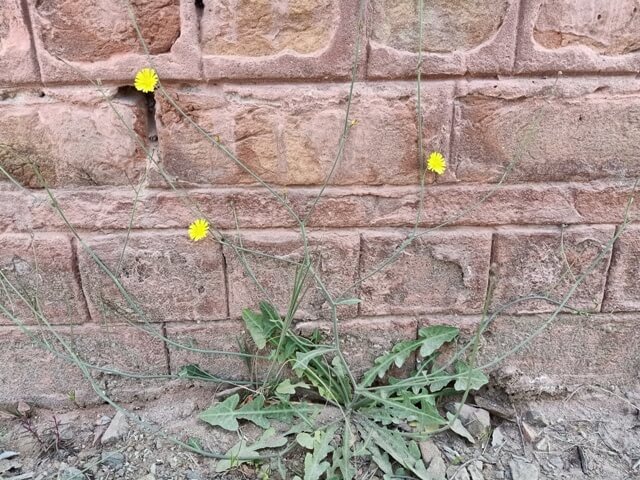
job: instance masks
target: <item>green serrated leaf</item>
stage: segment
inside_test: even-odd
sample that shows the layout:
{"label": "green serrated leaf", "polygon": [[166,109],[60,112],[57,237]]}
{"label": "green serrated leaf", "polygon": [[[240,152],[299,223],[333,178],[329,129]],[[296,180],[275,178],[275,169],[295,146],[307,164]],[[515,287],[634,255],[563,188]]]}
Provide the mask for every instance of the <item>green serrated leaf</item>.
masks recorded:
{"label": "green serrated leaf", "polygon": [[419,352],[422,357],[426,357],[434,353],[446,343],[451,341],[457,337],[459,333],[459,329],[455,327],[442,325],[435,325],[427,327],[420,328],[418,333],[422,341]]}
{"label": "green serrated leaf", "polygon": [[427,471],[418,449],[418,455],[415,455],[416,449],[413,441],[408,441],[397,432],[395,431],[380,427],[370,422],[366,422],[364,430],[370,435],[373,442],[401,465],[411,471],[421,480],[432,480]]}
{"label": "green serrated leaf", "polygon": [[430,406],[425,410],[422,408],[418,408],[411,403],[401,398],[394,397],[390,398],[384,398],[366,391],[360,391],[361,395],[375,401],[375,405],[380,405],[384,408],[388,409],[389,415],[400,421],[417,421],[422,427],[429,427],[435,425],[445,425],[447,422],[438,412],[435,406]]}
{"label": "green serrated leaf", "polygon": [[263,396],[258,396],[240,408],[236,408],[239,402],[239,394],[234,394],[222,402],[214,405],[200,414],[201,419],[213,426],[218,426],[230,431],[237,431],[239,426],[238,419],[245,419],[263,428],[269,428],[269,419],[286,420],[290,420],[294,415],[311,410],[306,404],[296,404],[294,408],[291,404],[283,402],[267,406],[264,405],[265,400]]}
{"label": "green serrated leaf", "polygon": [[262,350],[266,347],[267,339],[267,333],[265,328],[266,326],[264,320],[263,315],[255,312],[247,308],[242,311],[242,315],[245,325],[258,349]]}
{"label": "green serrated leaf", "polygon": [[200,414],[199,418],[213,426],[218,426],[230,431],[237,431],[239,425],[234,411],[239,402],[240,398],[238,394],[236,394],[229,397],[222,402],[214,405]]}
{"label": "green serrated leaf", "polygon": [[387,453],[380,450],[375,443],[369,442],[366,447],[371,454],[371,459],[385,475],[386,474],[393,475],[393,467],[389,459],[389,455]]}
{"label": "green serrated leaf", "polygon": [[216,466],[216,472],[221,473],[238,466],[243,463],[255,460],[260,458],[259,450],[266,449],[278,448],[286,445],[287,439],[281,435],[275,435],[275,429],[271,428],[266,430],[258,440],[254,444],[249,444],[243,439],[225,453],[230,458],[219,460]]}
{"label": "green serrated leaf", "polygon": [[335,449],[330,444],[337,428],[335,425],[324,430],[319,430],[315,432],[313,440],[313,452],[305,454],[305,467],[304,480],[318,480],[328,469],[330,465],[326,460],[327,456]]}
{"label": "green serrated leaf", "polygon": [[479,369],[475,368],[471,368],[464,362],[456,362],[456,367],[457,377],[454,385],[454,389],[460,391],[473,390],[477,390],[488,383],[490,381],[485,374]]}
{"label": "green serrated leaf", "polygon": [[267,302],[262,301],[259,305],[261,311],[264,317],[272,322],[281,320],[281,316],[274,306]]}
{"label": "green serrated leaf", "polygon": [[182,378],[189,379],[201,380],[210,381],[219,381],[219,379],[198,366],[197,364],[190,364],[182,367],[179,371],[178,376]]}
{"label": "green serrated leaf", "polygon": [[406,340],[395,345],[390,353],[384,355],[377,358],[374,363],[374,366],[367,371],[364,375],[360,385],[363,388],[369,387],[374,382],[376,378],[382,378],[386,373],[394,364],[398,367],[401,367],[410,356],[420,345],[420,341],[414,340]]}

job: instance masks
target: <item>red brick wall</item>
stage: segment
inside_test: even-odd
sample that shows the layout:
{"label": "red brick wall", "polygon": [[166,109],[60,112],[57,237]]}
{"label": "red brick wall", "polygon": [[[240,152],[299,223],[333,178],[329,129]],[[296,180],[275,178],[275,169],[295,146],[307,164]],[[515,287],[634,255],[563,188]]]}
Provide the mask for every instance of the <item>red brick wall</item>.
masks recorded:
{"label": "red brick wall", "polygon": [[[238,375],[243,362],[186,353],[125,323],[127,305],[55,212],[28,163],[36,161],[71,224],[109,266],[117,270],[124,285],[140,302],[160,333],[176,341],[213,349],[236,348],[240,311],[262,299],[230,247],[189,243],[185,229],[195,216],[183,199],[185,192],[213,224],[234,239],[237,220],[245,246],[297,260],[303,248],[293,220],[271,195],[196,132],[158,92],[153,103],[129,87],[137,70],[148,65],[124,4],[103,0],[5,0],[0,8],[0,164],[28,189],[19,189],[6,180],[0,182],[0,266],[9,277],[40,297],[44,314],[90,363],[148,373],[175,373],[184,362],[195,361],[229,375]],[[492,271],[495,279],[494,306],[533,292],[547,292],[560,300],[577,277],[613,237],[640,168],[640,12],[635,1],[565,0],[438,0],[425,2],[421,96],[424,148],[443,152],[449,168],[441,178],[428,175],[420,231],[454,218],[446,227],[420,237],[384,272],[365,279],[354,294],[365,302],[341,310],[351,358],[359,369],[395,339],[414,336],[419,325],[446,321],[470,329],[479,319]],[[350,118],[355,120],[330,186],[309,221],[311,246],[329,290],[336,293],[365,276],[376,263],[389,256],[411,230],[419,203],[418,126],[417,114],[418,15],[414,0],[368,0],[359,24],[359,0],[205,1],[202,9],[192,0],[150,0],[131,2],[163,84],[184,110],[286,198],[295,211],[305,214],[334,162],[343,125],[356,44],[361,46]],[[590,316],[564,315],[527,349],[507,361],[514,389],[547,388],[579,382],[625,383],[638,382],[640,233],[634,224],[576,292],[568,305],[590,312]],[[72,390],[78,401],[93,401],[76,369],[36,349],[13,322],[0,316],[0,403],[24,398],[45,403],[67,402]],[[520,303],[495,322],[485,341],[486,359],[511,347],[544,321],[555,306],[541,300]],[[292,280],[292,265],[253,256],[248,261],[279,303],[285,304]],[[312,289],[300,307],[299,319],[326,321],[326,301]],[[182,190],[172,190],[127,130],[131,128],[159,157],[163,169]],[[123,398],[149,385],[99,378]],[[29,310],[0,291],[0,297],[30,326],[38,323]],[[87,79],[99,80],[122,121]],[[515,157],[518,163],[498,191],[495,186]],[[130,222],[132,229],[121,265],[120,258]],[[468,209],[487,196],[481,207]]]}

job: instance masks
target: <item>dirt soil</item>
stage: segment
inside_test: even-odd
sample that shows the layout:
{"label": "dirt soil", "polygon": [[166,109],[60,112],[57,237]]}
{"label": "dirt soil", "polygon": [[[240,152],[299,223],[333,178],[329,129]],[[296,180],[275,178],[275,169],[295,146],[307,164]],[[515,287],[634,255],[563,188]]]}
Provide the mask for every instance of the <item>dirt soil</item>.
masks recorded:
{"label": "dirt soil", "polygon": [[[225,451],[238,441],[238,434],[213,429],[197,419],[197,413],[210,404],[212,392],[203,388],[196,387],[149,402],[125,405],[129,412],[138,416],[153,431],[127,419],[108,405],[70,411],[52,411],[21,404],[11,413],[0,411],[0,478],[17,480],[44,479],[78,480],[85,479],[105,480],[110,479],[159,480],[179,479],[198,480],[222,478],[237,479],[259,478],[256,467],[246,465],[227,473],[215,473],[216,461],[190,453],[163,437],[163,432],[184,441],[196,438],[202,447],[217,451]],[[441,480],[508,480],[575,479],[619,480],[640,479],[640,389],[609,390],[583,385],[558,395],[525,400],[511,397],[495,389],[484,389],[472,399],[469,404],[489,413],[491,428],[471,442],[452,432],[446,432],[421,445],[423,456],[434,454],[442,459]],[[361,464],[356,478],[374,480],[383,478],[371,465]],[[248,424],[240,429],[243,435],[255,437],[257,429]],[[462,420],[468,430],[475,431],[467,418]],[[295,469],[301,462],[294,461],[290,468]],[[270,478],[278,478],[277,473],[271,472]]]}

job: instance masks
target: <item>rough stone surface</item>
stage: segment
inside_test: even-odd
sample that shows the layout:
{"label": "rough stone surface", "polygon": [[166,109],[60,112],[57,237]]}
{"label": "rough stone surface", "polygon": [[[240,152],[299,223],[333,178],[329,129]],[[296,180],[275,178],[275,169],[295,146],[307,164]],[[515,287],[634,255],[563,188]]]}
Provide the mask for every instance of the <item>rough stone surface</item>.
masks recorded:
{"label": "rough stone surface", "polygon": [[172,374],[178,374],[183,367],[191,364],[195,364],[213,375],[222,379],[243,380],[250,378],[251,371],[247,364],[248,358],[235,355],[226,355],[218,352],[231,352],[235,354],[240,353],[239,345],[245,344],[251,346],[251,341],[244,327],[244,322],[239,321],[223,321],[212,323],[190,324],[178,324],[168,323],[166,327],[167,347],[170,353]]}
{"label": "rough stone surface", "polygon": [[575,71],[582,72],[591,70],[616,72],[625,71],[637,71],[640,66],[640,28],[640,11],[637,3],[633,0],[622,0],[615,2],[604,0],[534,0],[523,4],[523,21],[516,70],[521,71]]}
{"label": "rough stone surface", "polygon": [[[423,52],[446,53],[470,50],[484,43],[494,36],[503,22],[510,3],[506,0],[495,2],[491,0],[483,0],[471,3],[442,0],[437,0],[425,6],[422,47]],[[373,13],[371,39],[398,50],[417,52],[419,44],[419,17],[418,4],[409,0],[394,1],[390,0],[375,0],[372,6]]]}
{"label": "rough stone surface", "polygon": [[525,462],[521,460],[513,459],[509,463],[511,473],[513,480],[538,480],[539,476],[539,468],[537,464]]}
{"label": "rough stone surface", "polygon": [[117,411],[102,436],[100,441],[102,445],[107,445],[116,442],[124,437],[129,430],[129,424],[125,414],[121,411]]}
{"label": "rough stone surface", "polygon": [[[427,186],[424,193],[424,208],[420,226],[435,226],[445,222],[452,225],[546,225],[596,223],[609,224],[621,222],[633,189],[633,181],[551,184],[516,184],[504,186],[449,184]],[[296,227],[296,221],[273,196],[260,187],[216,187],[189,189],[190,203],[186,202],[182,193],[168,190],[143,189],[137,197],[133,229],[183,229],[190,217],[203,215],[221,229],[236,229],[236,215],[239,225],[260,228]],[[411,227],[415,223],[419,202],[419,186],[366,187],[328,187],[308,223],[310,227],[344,228],[357,227]],[[70,222],[78,228],[93,230],[128,229],[136,195],[129,187],[104,189],[54,190],[54,196]],[[0,187],[0,231],[62,230],[66,228],[56,211],[51,208],[45,192],[3,191]],[[295,212],[302,217],[308,212],[318,193],[318,187],[300,187],[286,189],[286,198]],[[632,218],[640,212],[639,202],[633,202],[629,211]]]}
{"label": "rough stone surface", "polygon": [[83,284],[89,303],[89,309],[94,320],[130,320],[156,322],[160,321],[211,320],[226,318],[226,298],[222,256],[220,246],[208,240],[197,243],[190,242],[186,230],[178,233],[169,232],[161,233],[132,233],[127,242],[125,234],[86,237],[85,242],[115,276],[143,313],[142,317],[121,293],[112,280],[84,250],[79,252],[79,266]]}
{"label": "rough stone surface", "polygon": [[508,166],[515,160],[506,182],[587,181],[606,178],[611,179],[634,178],[640,175],[640,164],[636,161],[640,148],[635,140],[640,134],[639,122],[640,105],[635,94],[611,96],[616,89],[595,83],[576,88],[574,83],[562,81],[561,85],[554,87],[552,83],[499,85],[484,84],[465,92],[456,100],[454,130],[454,153],[451,163],[458,181],[473,182],[494,182],[501,178]]}
{"label": "rough stone surface", "polygon": [[574,0],[553,1],[547,1],[542,3],[534,29],[534,39],[542,46],[547,49],[553,50],[573,45],[588,47],[598,53],[606,55],[623,55],[640,50],[640,15],[636,0],[624,0],[613,3],[600,0],[591,0],[587,2]]}
{"label": "rough stone surface", "polygon": [[[543,295],[557,302],[561,302],[582,274],[586,272],[612,239],[614,234],[614,226],[601,226],[597,227],[571,227],[566,229],[522,230],[495,234],[493,251],[494,275],[493,305],[498,306],[529,295]],[[589,311],[599,311],[603,296],[607,270],[611,256],[610,249],[573,294],[566,306]],[[558,308],[556,304],[542,300],[526,300],[513,305],[506,311],[515,312],[550,312]]]}
{"label": "rough stone surface", "polygon": [[419,443],[420,452],[426,467],[427,467],[427,473],[433,478],[445,478],[446,470],[446,465],[438,448],[432,440],[427,440]]}
{"label": "rough stone surface", "polygon": [[19,0],[5,0],[0,11],[0,86],[28,82],[36,82],[40,80],[36,59],[31,44],[31,36],[23,17],[21,4]]}
{"label": "rough stone surface", "polygon": [[620,311],[637,311],[640,306],[640,285],[638,281],[638,275],[640,271],[640,265],[638,261],[640,254],[640,228],[636,225],[627,226],[625,231],[618,239],[614,247],[603,305],[603,311],[613,312]]}
{"label": "rough stone surface", "polygon": [[[18,96],[7,102],[0,102],[0,165],[21,184],[30,187],[40,187],[42,184],[33,166],[37,167],[48,187],[102,185],[136,185],[145,169],[145,157],[135,142],[107,104],[91,101],[92,91],[86,91],[87,96],[78,95],[73,98],[38,97],[29,95],[24,97]],[[115,106],[127,123],[139,134],[144,132],[146,115],[140,102],[123,98],[113,100]]]}
{"label": "rough stone surface", "polygon": [[480,310],[484,300],[491,245],[491,236],[489,232],[464,230],[428,233],[420,236],[400,254],[396,255],[397,260],[378,272],[373,272],[395,253],[406,237],[399,233],[363,233],[361,270],[363,304],[360,311],[366,315],[395,314],[413,314],[443,311],[472,313]]}
{"label": "rough stone surface", "polygon": [[[321,185],[329,174],[338,152],[338,142],[344,126],[344,114],[347,98],[346,89],[334,87],[310,91],[307,87],[288,87],[284,89],[273,87],[266,88],[242,87],[176,92],[177,101],[202,127],[216,137],[241,161],[268,183],[283,185]],[[358,121],[349,134],[343,156],[333,174],[331,183],[339,185],[364,184],[419,184],[417,143],[416,105],[412,87],[392,85],[381,88],[360,86],[354,95],[350,118]],[[159,138],[165,171],[183,184],[220,184],[257,183],[254,179],[235,162],[196,131],[167,102],[161,102],[158,118]],[[452,92],[449,84],[443,83],[432,86],[423,98],[425,124],[423,141],[427,149],[447,151],[448,109],[444,107]],[[166,186],[165,179],[156,178],[153,185]]]}
{"label": "rough stone surface", "polygon": [[273,0],[247,1],[234,2],[227,0],[210,3],[205,5],[201,23],[202,35],[201,41],[203,53],[214,55],[256,56],[273,55],[287,49],[299,54],[310,54],[326,48],[335,32],[336,22],[339,13],[337,0],[312,1],[308,0],[295,0],[283,5],[274,5]]}
{"label": "rough stone surface", "polygon": [[[87,62],[107,59],[115,55],[132,52],[142,53],[143,50],[130,17],[127,4],[123,2],[116,4],[108,0],[93,0],[82,2],[71,0],[45,0],[35,3],[35,17],[43,44],[48,53],[66,60]],[[131,4],[143,37],[151,54],[158,54],[168,52],[180,33],[179,0],[153,0],[149,1],[133,0]]]}
{"label": "rough stone surface", "polygon": [[[636,334],[637,315],[633,314],[627,315],[616,315],[598,314],[587,316],[561,314],[556,318],[523,348],[509,356],[497,365],[492,366],[492,379],[508,391],[519,394],[558,393],[563,387],[582,384],[611,385],[635,385],[638,381],[639,360],[637,356],[640,340]],[[518,346],[532,336],[550,320],[550,314],[533,316],[499,316],[491,325],[484,339],[479,364],[485,365]]]}
{"label": "rough stone surface", "polygon": [[[228,78],[350,78],[354,57],[353,52],[356,45],[356,39],[361,33],[359,6],[358,0],[293,0],[284,3],[273,0],[243,0],[237,1],[224,0],[217,2],[204,2],[200,24],[204,76],[211,79]],[[366,56],[362,46],[358,61],[360,65]]]}
{"label": "rough stone surface", "polygon": [[[92,0],[85,2],[70,0],[27,0],[35,33],[34,38],[44,82],[86,81],[87,77],[93,80],[117,80],[132,84],[136,71],[148,65],[149,61],[139,40],[125,2],[114,3],[109,0]],[[153,65],[163,80],[200,78],[200,54],[198,46],[198,16],[194,2],[183,0],[133,0],[131,4],[143,37],[152,57]]]}
{"label": "rough stone surface", "polygon": [[[517,17],[518,2],[507,0],[494,1],[484,0],[473,2],[438,0],[425,5],[423,31],[423,57],[422,72],[428,74],[442,73],[457,74],[468,72],[509,71],[513,62]],[[370,57],[368,67],[368,76],[376,78],[414,78],[419,56],[419,15],[417,3],[406,0],[397,1],[387,0],[374,0],[371,7]]]}
{"label": "rough stone surface", "polygon": [[[0,351],[1,365],[12,365],[12,369],[0,368],[0,406],[25,401],[31,405],[49,408],[72,407],[102,403],[89,382],[71,360],[69,351],[54,337],[53,333],[41,328],[30,328],[27,336],[19,327],[0,327],[0,337],[3,347]],[[87,325],[68,327],[57,326],[55,332],[77,356],[91,367],[98,367],[104,370],[91,370],[96,388],[104,389],[113,401],[132,401],[137,398],[145,398],[152,387],[159,388],[158,381],[108,375],[107,371],[118,371],[136,375],[159,375],[167,372],[163,342],[134,327],[122,324],[104,325]],[[46,340],[56,354],[42,344]]]}
{"label": "rough stone surface", "polygon": [[[18,323],[39,324],[46,322],[54,324],[78,324],[88,320],[83,295],[77,280],[75,270],[74,248],[70,236],[63,234],[43,234],[32,237],[26,234],[0,234],[0,271],[4,277],[0,291],[0,303],[7,311],[0,314],[0,325],[13,325]],[[40,312],[43,318],[34,312]]]}
{"label": "rough stone surface", "polygon": [[[303,259],[304,247],[299,234],[286,231],[264,231],[248,234],[242,234],[242,247],[255,253],[245,251],[244,260],[266,292],[261,291],[244,267],[239,255],[229,246],[224,247],[229,287],[229,310],[232,318],[238,318],[244,308],[257,308],[260,301],[271,300],[282,314],[286,313],[290,299],[297,264]],[[336,298],[342,291],[355,283],[358,271],[359,245],[359,237],[356,233],[319,232],[308,234],[309,250],[313,268],[329,293]],[[310,274],[304,284],[303,298],[295,318],[307,319],[330,318],[330,307],[321,289]],[[355,305],[338,308],[338,314],[342,317],[354,317],[357,311]],[[239,245],[237,239],[231,237],[234,244]]]}

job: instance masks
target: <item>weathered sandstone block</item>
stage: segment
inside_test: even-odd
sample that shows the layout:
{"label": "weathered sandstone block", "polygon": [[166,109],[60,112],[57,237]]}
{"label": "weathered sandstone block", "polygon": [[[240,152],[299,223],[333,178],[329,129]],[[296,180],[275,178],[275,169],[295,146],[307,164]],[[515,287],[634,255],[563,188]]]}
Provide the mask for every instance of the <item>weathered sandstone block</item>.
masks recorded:
{"label": "weathered sandstone block", "polygon": [[[614,235],[614,226],[577,226],[562,230],[558,228],[539,230],[512,230],[495,234],[493,253],[495,288],[493,294],[493,302],[494,308],[525,296],[535,294],[543,295],[555,301],[561,301],[581,275],[588,270]],[[610,250],[573,294],[566,306],[589,311],[599,311],[603,297],[607,271],[611,256]],[[554,311],[558,305],[542,300],[530,300],[515,304],[506,311],[524,313]]]}
{"label": "weathered sandstone block", "polygon": [[[74,251],[70,236],[62,234],[39,234],[32,237],[27,234],[0,234],[0,270],[3,276],[0,288],[0,304],[16,318],[12,319],[4,313],[0,311],[0,325],[13,325],[17,323],[34,324],[78,324],[87,320],[85,301],[76,277]],[[39,312],[43,319],[35,312]]]}
{"label": "weathered sandstone block", "polygon": [[371,7],[371,20],[370,53],[368,75],[375,78],[414,78],[419,58],[418,52],[421,47],[423,54],[422,72],[426,74],[461,74],[467,72],[509,72],[513,62],[517,20],[518,2],[511,0],[483,0],[471,2],[455,0],[438,0],[424,3],[422,46],[419,45],[420,33],[418,3],[410,0],[374,0]]}
{"label": "weathered sandstone block", "polygon": [[[364,39],[363,30],[364,22],[359,22],[358,0],[292,0],[285,2],[274,0],[219,0],[211,2],[205,1],[200,20],[200,45],[202,49],[204,76],[209,79],[230,78],[282,78],[286,79],[335,78],[350,78],[357,35]],[[361,66],[365,57],[363,44],[358,62]]]}
{"label": "weathered sandstone block", "polygon": [[603,310],[611,312],[622,311],[637,311],[640,306],[640,284],[638,275],[640,271],[640,263],[638,259],[640,255],[640,230],[637,225],[630,225],[618,239],[614,248],[603,306]]}
{"label": "weathered sandstone block", "polygon": [[4,0],[0,9],[0,86],[30,82],[36,82],[40,81],[35,53],[32,49],[30,34],[24,19],[20,0]]}
{"label": "weathered sandstone block", "polygon": [[[148,65],[149,61],[139,39],[126,1],[96,0],[79,1],[75,0],[28,0],[35,34],[35,39],[44,82],[86,81],[85,75],[93,80],[114,80],[132,83],[136,71]],[[160,76],[164,79],[191,79],[200,77],[196,8],[193,1],[183,0],[132,0],[131,5],[133,14]]]}
{"label": "weathered sandstone block", "polygon": [[[240,258],[231,247],[225,246],[224,251],[227,262],[227,271],[229,286],[229,303],[231,317],[239,317],[244,308],[257,308],[259,302],[271,299],[281,313],[285,314],[292,293],[296,264],[303,259],[304,248],[299,234],[288,231],[264,231],[260,232],[242,234],[242,246],[246,249],[254,250],[261,253],[254,254],[244,251],[244,260],[264,289],[269,298],[255,284],[250,275],[245,269]],[[329,292],[334,296],[355,282],[358,273],[359,237],[356,233],[318,232],[309,235],[309,246],[313,267]],[[310,275],[304,285],[306,291],[296,317],[303,319],[330,318],[329,305],[322,291]],[[341,318],[354,317],[357,311],[356,306],[340,307],[338,312]],[[229,239],[238,246],[238,239],[232,234]]]}
{"label": "weathered sandstone block", "polygon": [[485,295],[491,246],[491,233],[486,231],[463,230],[438,231],[421,235],[381,271],[374,273],[383,263],[393,255],[406,237],[400,233],[363,233],[363,240],[360,276],[363,280],[361,313],[366,315],[413,314],[437,312],[476,313],[481,310]]}
{"label": "weathered sandstone block", "polygon": [[640,66],[640,10],[635,0],[621,0],[613,2],[608,0],[536,0],[523,3],[524,12],[523,33],[520,38],[519,53],[516,63],[516,69],[521,72],[544,71],[583,71],[637,72]]}
{"label": "weathered sandstone block", "polygon": [[144,313],[143,318],[138,314],[109,277],[85,251],[79,252],[80,270],[84,289],[87,294],[92,318],[112,321],[125,320],[157,322],[161,321],[214,320],[226,317],[226,298],[222,255],[219,245],[208,240],[197,243],[189,242],[186,229],[181,233],[170,232],[156,233],[152,232],[132,233],[125,246],[125,234],[86,237],[86,243],[112,272]]}
{"label": "weathered sandstone block", "polygon": [[616,81],[560,79],[556,82],[552,80],[535,80],[528,82],[480,82],[461,91],[456,101],[454,127],[454,142],[451,167],[455,172],[457,180],[471,182],[495,182],[500,179],[508,166],[515,161],[506,182],[558,182],[634,178],[640,175],[640,146],[637,141],[640,136],[640,103],[637,96],[637,86],[632,82]]}
{"label": "weathered sandstone block", "polygon": [[[179,105],[213,137],[217,137],[236,157],[269,183],[281,185],[321,185],[330,172],[337,153],[345,117],[348,85],[313,88],[292,86],[280,87],[231,87],[176,91],[175,96]],[[331,183],[339,185],[366,184],[419,184],[419,175],[414,87],[410,85],[391,85],[382,87],[357,86],[350,118],[358,121],[351,130],[341,159],[333,174]],[[164,169],[169,175],[186,184],[223,184],[256,183],[255,179],[198,132],[166,102],[162,100],[158,116],[159,138]],[[424,119],[424,150],[440,150],[447,155],[451,84],[435,83],[425,92],[422,101]],[[166,180],[156,177],[151,183],[166,187]]]}
{"label": "weathered sandstone block", "polygon": [[[95,100],[95,94],[85,90],[84,94],[62,97],[21,95],[0,104],[0,165],[20,183],[27,187],[36,188],[41,187],[41,182],[33,166],[37,166],[48,187],[123,185],[136,185],[146,166],[145,155],[107,103]],[[146,113],[142,103],[123,98],[113,98],[114,105],[129,126],[139,134],[145,134]]]}

